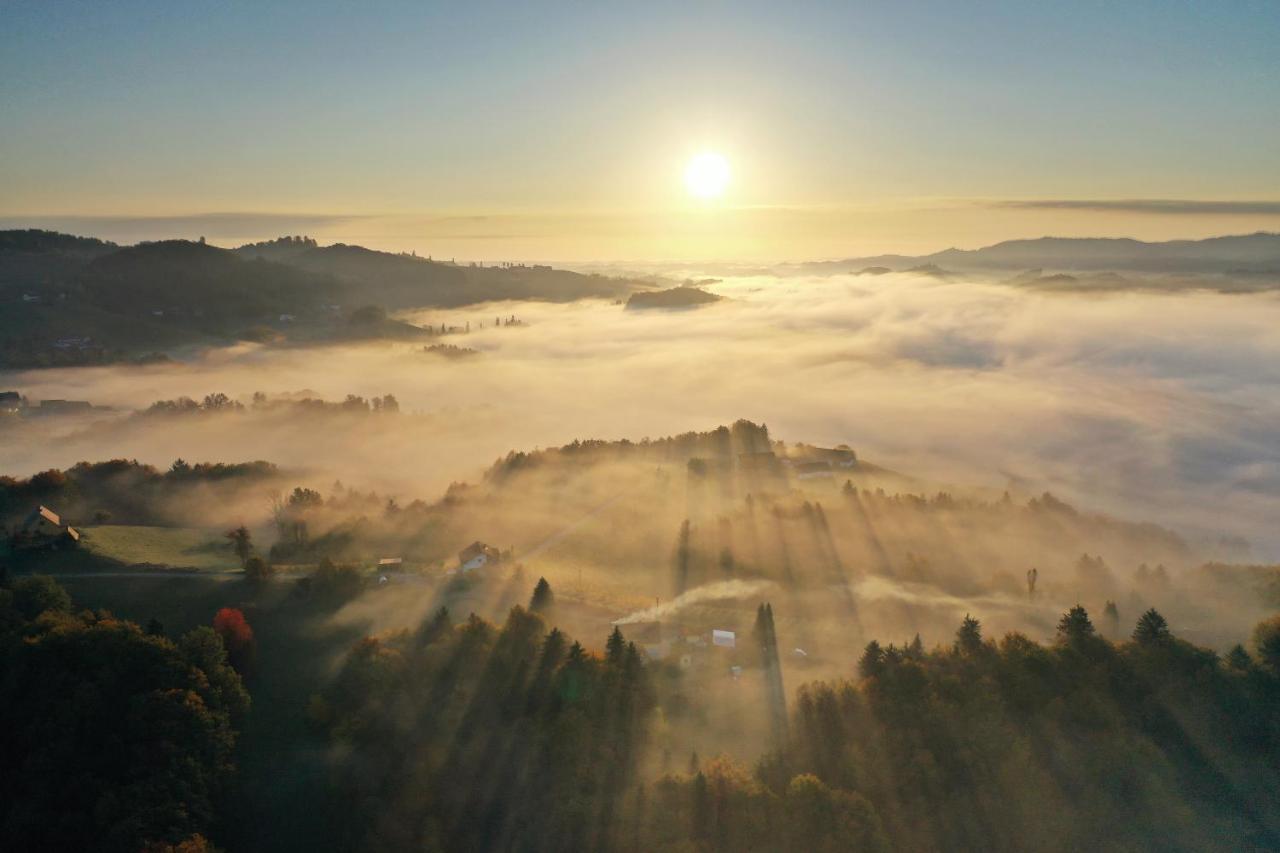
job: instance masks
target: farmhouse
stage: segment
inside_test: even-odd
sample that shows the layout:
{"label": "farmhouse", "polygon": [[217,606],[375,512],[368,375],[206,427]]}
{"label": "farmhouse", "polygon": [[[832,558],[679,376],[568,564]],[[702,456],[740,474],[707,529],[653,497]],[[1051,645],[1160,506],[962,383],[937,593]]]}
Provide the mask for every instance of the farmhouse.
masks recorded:
{"label": "farmhouse", "polygon": [[832,469],[830,463],[825,461],[814,461],[810,462],[803,462],[795,465],[793,469],[797,478],[803,480],[825,478],[830,478],[832,475]]}
{"label": "farmhouse", "polygon": [[491,562],[496,562],[501,556],[499,550],[479,541],[476,541],[459,552],[459,566],[463,573],[480,568]]}
{"label": "farmhouse", "polygon": [[55,550],[66,547],[74,547],[80,542],[80,534],[76,529],[64,523],[59,515],[45,506],[41,505],[31,512],[12,535],[10,539],[11,548],[15,551],[44,549]]}
{"label": "farmhouse", "polygon": [[857,464],[857,456],[855,451],[847,445],[842,444],[832,448],[825,448],[802,444],[797,444],[792,449],[790,455],[795,463],[818,462],[825,462],[834,468],[854,468]]}
{"label": "farmhouse", "polygon": [[663,627],[661,622],[647,622],[633,623],[623,626],[627,638],[635,642],[650,659],[663,659],[670,653],[672,646],[672,639],[664,635]]}

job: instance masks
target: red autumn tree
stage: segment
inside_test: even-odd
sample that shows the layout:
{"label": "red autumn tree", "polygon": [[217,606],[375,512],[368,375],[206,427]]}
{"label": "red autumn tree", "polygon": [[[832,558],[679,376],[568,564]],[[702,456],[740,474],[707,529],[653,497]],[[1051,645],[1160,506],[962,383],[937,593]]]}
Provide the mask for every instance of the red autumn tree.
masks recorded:
{"label": "red autumn tree", "polygon": [[234,669],[242,675],[246,675],[252,666],[255,649],[255,641],[253,631],[242,611],[236,608],[222,608],[216,614],[213,620],[213,628],[222,640],[227,652],[228,661]]}

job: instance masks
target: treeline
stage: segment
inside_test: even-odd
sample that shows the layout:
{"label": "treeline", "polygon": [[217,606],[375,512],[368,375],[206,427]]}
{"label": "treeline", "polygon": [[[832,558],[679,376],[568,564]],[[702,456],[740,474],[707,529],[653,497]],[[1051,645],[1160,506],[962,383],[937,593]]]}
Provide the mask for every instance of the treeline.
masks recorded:
{"label": "treeline", "polygon": [[361,805],[340,815],[340,848],[371,850],[597,850],[618,848],[629,833],[626,811],[654,697],[638,652],[616,630],[599,658],[521,607],[515,607],[500,630],[474,616],[457,626],[443,609],[415,631],[362,641],[351,653],[335,682],[312,705],[313,717],[329,735],[341,755],[339,800]]}
{"label": "treeline", "polygon": [[494,463],[485,474],[485,481],[499,483],[522,471],[563,463],[577,464],[618,459],[682,462],[694,457],[734,458],[739,454],[767,452],[775,449],[766,427],[741,418],[730,426],[721,426],[706,432],[694,431],[657,439],[645,438],[637,442],[624,439],[616,441],[598,440],[578,440],[560,447],[529,452],[513,451]]}
{"label": "treeline", "polygon": [[[1062,617],[1055,642],[1047,647],[1014,633],[996,643],[982,638],[980,623],[966,616],[952,647],[926,653],[917,640],[900,647],[869,643],[859,664],[860,682],[815,683],[800,689],[789,748],[762,763],[747,790],[758,796],[782,796],[795,773],[810,773],[831,790],[865,798],[875,809],[895,850],[1155,850],[1276,849],[1280,842],[1280,807],[1270,795],[1280,776],[1280,619],[1262,624],[1256,633],[1257,659],[1237,645],[1225,659],[1174,637],[1160,613],[1150,610],[1139,619],[1131,640],[1115,646],[1098,635],[1085,609],[1077,606]],[[740,815],[724,815],[732,827]]]}
{"label": "treeline", "polygon": [[[191,344],[212,345],[233,337],[266,342],[284,336],[284,328],[305,327],[301,339],[314,341],[317,330],[331,339],[413,339],[433,333],[384,317],[387,309],[475,305],[483,302],[527,299],[557,301],[625,296],[638,286],[638,282],[536,266],[463,266],[346,245],[318,246],[312,238],[288,238],[226,250],[199,241],[167,240],[123,246],[43,231],[0,231],[0,303],[16,303],[23,316],[21,346],[9,347],[0,342],[0,363],[21,366],[123,362],[132,354]],[[59,350],[50,343],[68,335],[93,339],[93,347]],[[373,310],[381,319],[360,323],[361,310]],[[335,323],[349,312],[355,323]],[[39,301],[28,306],[27,294]]]}
{"label": "treeline", "polygon": [[329,559],[338,561],[365,560],[375,556],[396,555],[423,562],[439,559],[448,553],[443,543],[450,539],[445,501],[429,504],[418,498],[403,506],[392,496],[381,497],[376,491],[362,492],[335,482],[328,497],[310,487],[295,487],[290,493],[273,496],[271,510],[277,538],[269,550],[272,561],[306,563]]}
{"label": "treeline", "polygon": [[136,524],[172,524],[187,520],[193,505],[212,497],[221,496],[229,500],[243,487],[264,486],[278,475],[276,465],[263,461],[236,463],[189,463],[179,458],[167,472],[134,460],[117,459],[98,463],[81,462],[66,470],[51,469],[24,479],[0,476],[0,525],[11,529],[38,505],[48,506],[75,524],[114,522]]}
{"label": "treeline", "polygon": [[229,666],[223,640],[210,627],[198,628],[175,641],[165,637],[158,623],[145,630],[104,611],[74,613],[67,592],[47,576],[0,580],[0,788],[0,850],[182,851],[192,853],[213,849],[206,840],[233,775],[233,750],[238,726],[249,710],[249,698],[237,673]]}
{"label": "treeline", "polygon": [[342,401],[328,401],[312,396],[290,397],[271,397],[262,392],[255,392],[248,406],[219,391],[205,396],[199,401],[187,396],[153,402],[148,408],[137,413],[141,417],[221,413],[266,412],[284,412],[301,415],[340,412],[399,414],[400,408],[398,400],[391,394],[366,398],[349,393]]}
{"label": "treeline", "polygon": [[153,316],[159,311],[168,323],[215,334],[242,327],[247,322],[286,313],[297,313],[333,298],[340,291],[336,281],[280,264],[260,260],[246,261],[231,252],[198,242],[167,240],[121,248],[88,262],[71,287],[72,296],[114,314]]}
{"label": "treeline", "polygon": [[[797,693],[782,743],[749,770],[726,759],[690,760],[687,770],[654,778],[644,757],[652,734],[672,712],[679,669],[644,664],[619,631],[610,637],[604,657],[596,657],[519,607],[500,630],[474,617],[456,627],[443,610],[415,631],[363,641],[351,652],[337,680],[313,704],[313,715],[340,750],[343,801],[366,804],[342,816],[343,845],[368,850],[620,850],[624,851],[905,850],[1008,851],[1274,849],[1280,844],[1280,806],[1270,794],[1280,778],[1280,617],[1258,626],[1254,655],[1237,646],[1225,658],[1176,638],[1154,609],[1141,616],[1131,640],[1115,645],[1099,636],[1083,607],[1063,615],[1055,643],[1045,646],[1017,633],[990,642],[967,616],[951,646],[927,651],[917,639],[899,646],[869,643],[850,680],[806,684]],[[771,614],[758,619],[753,644],[762,646],[761,662],[742,675],[760,682],[762,706],[770,705]]]}
{"label": "treeline", "polygon": [[10,369],[119,364],[142,366],[172,363],[172,358],[160,352],[132,352],[119,347],[109,347],[91,344],[80,346],[60,347],[46,334],[8,335],[0,343],[0,364]]}

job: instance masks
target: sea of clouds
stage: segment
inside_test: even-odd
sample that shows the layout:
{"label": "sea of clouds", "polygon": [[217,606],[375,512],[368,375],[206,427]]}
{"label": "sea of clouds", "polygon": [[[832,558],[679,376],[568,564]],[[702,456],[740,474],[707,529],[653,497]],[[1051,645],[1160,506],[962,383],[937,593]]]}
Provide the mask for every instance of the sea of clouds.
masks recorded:
{"label": "sea of clouds", "polygon": [[[1047,490],[1087,507],[1169,525],[1202,545],[1223,536],[1249,539],[1256,559],[1280,559],[1280,346],[1280,300],[1273,294],[1115,292],[1094,294],[1029,291],[992,281],[893,274],[880,276],[738,277],[708,285],[726,300],[694,311],[640,313],[609,302],[499,304],[413,314],[420,323],[471,323],[472,332],[445,340],[482,351],[476,358],[453,361],[421,353],[421,344],[378,344],[276,349],[244,345],[197,354],[177,366],[60,369],[0,375],[0,385],[40,398],[86,399],[127,410],[161,399],[221,391],[237,398],[309,389],[322,398],[395,394],[405,414],[339,430],[251,417],[164,422],[110,415],[92,427],[53,422],[0,435],[0,473],[18,475],[88,459],[127,456],[166,466],[178,455],[192,461],[264,458],[311,473],[322,487],[333,477],[410,497],[434,498],[451,480],[476,479],[485,466],[509,450],[563,444],[578,438],[656,437],[748,418],[768,425],[776,438],[822,444],[849,443],[870,461],[936,482],[1011,490],[1024,495]],[[527,325],[494,328],[493,317],[513,314]]]}

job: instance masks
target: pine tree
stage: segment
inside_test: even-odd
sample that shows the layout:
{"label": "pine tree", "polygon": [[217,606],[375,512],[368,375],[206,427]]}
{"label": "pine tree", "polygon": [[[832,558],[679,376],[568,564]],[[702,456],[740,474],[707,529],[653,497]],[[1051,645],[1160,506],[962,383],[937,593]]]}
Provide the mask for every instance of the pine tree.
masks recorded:
{"label": "pine tree", "polygon": [[1172,637],[1166,619],[1153,608],[1142,614],[1137,623],[1132,635],[1133,639],[1141,645],[1151,645],[1168,642]]}
{"label": "pine tree", "polygon": [[447,607],[441,606],[430,620],[424,621],[418,631],[416,637],[418,644],[424,646],[429,645],[445,635],[453,626],[451,615]]}
{"label": "pine tree", "polygon": [[539,613],[546,613],[551,607],[554,602],[554,596],[550,586],[544,577],[540,577],[536,585],[532,595],[529,608],[532,612]]}
{"label": "pine tree", "polygon": [[606,659],[611,664],[616,665],[622,662],[626,646],[625,640],[619,626],[615,626],[606,643]]}
{"label": "pine tree", "polygon": [[698,772],[694,778],[693,787],[692,821],[691,834],[693,838],[700,841],[709,837],[711,828],[712,808],[711,799],[706,778],[702,772]]}
{"label": "pine tree", "polygon": [[883,670],[884,662],[884,655],[883,650],[877,641],[873,640],[867,644],[858,665],[860,675],[864,678],[872,678],[880,675]]}
{"label": "pine tree", "polygon": [[687,588],[689,583],[691,548],[691,525],[689,520],[685,518],[680,528],[677,545],[674,557],[674,583],[676,595],[682,594]]}
{"label": "pine tree", "polygon": [[1095,630],[1086,610],[1082,605],[1076,605],[1067,612],[1061,619],[1057,629],[1058,637],[1061,642],[1074,643],[1081,642],[1095,635]]}
{"label": "pine tree", "polygon": [[983,647],[980,622],[967,613],[960,627],[957,631],[954,649],[957,654],[968,655],[973,655],[982,651]]}
{"label": "pine tree", "polygon": [[1240,671],[1247,671],[1252,667],[1253,663],[1252,659],[1244,647],[1240,644],[1236,644],[1229,651],[1226,657],[1227,664],[1233,669]]}

